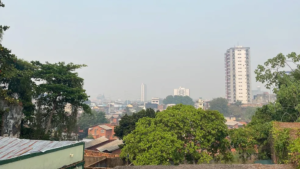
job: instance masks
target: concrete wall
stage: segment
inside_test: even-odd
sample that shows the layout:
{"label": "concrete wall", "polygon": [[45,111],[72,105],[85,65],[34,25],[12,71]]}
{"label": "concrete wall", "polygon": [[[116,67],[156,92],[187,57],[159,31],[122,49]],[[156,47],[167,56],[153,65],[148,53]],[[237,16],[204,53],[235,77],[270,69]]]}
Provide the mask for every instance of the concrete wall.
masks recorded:
{"label": "concrete wall", "polygon": [[271,165],[253,164],[202,164],[198,165],[188,165],[170,166],[161,166],[163,165],[157,166],[118,166],[114,168],[116,169],[293,169],[295,168],[291,165]]}
{"label": "concrete wall", "polygon": [[[0,166],[1,169],[16,169],[20,168],[25,169],[57,169],[63,167],[63,166],[72,164],[83,160],[83,145],[79,145],[74,147],[73,147],[45,154],[25,159],[19,161],[15,161],[7,164],[1,165]],[[70,154],[73,154],[73,157],[70,156]]]}
{"label": "concrete wall", "polygon": [[21,124],[21,120],[23,115],[22,111],[22,107],[19,105],[9,105],[4,102],[6,101],[0,100],[0,107],[1,111],[6,110],[7,108],[8,112],[4,113],[2,116],[1,130],[0,136],[9,137],[14,137],[19,138],[20,134]]}

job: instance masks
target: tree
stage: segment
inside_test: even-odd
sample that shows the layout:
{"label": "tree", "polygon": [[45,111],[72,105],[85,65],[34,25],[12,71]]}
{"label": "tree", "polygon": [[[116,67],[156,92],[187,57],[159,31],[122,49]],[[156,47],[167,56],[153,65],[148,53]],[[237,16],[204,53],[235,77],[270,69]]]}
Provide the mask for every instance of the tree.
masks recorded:
{"label": "tree", "polygon": [[180,96],[176,95],[174,96],[170,95],[166,97],[163,101],[164,104],[177,104],[190,105],[194,105],[194,103],[192,99],[188,96]]}
{"label": "tree", "polygon": [[110,122],[105,118],[105,113],[103,112],[92,111],[90,114],[86,113],[84,113],[79,117],[78,122],[78,127],[81,129],[85,129],[90,127],[93,126],[105,123],[106,123]]}
{"label": "tree", "polygon": [[121,156],[124,158],[128,158],[134,165],[158,165],[175,163],[173,164],[187,163],[207,163],[213,159],[216,160],[221,160],[230,161],[232,157],[228,140],[226,138],[228,134],[227,128],[225,124],[225,120],[223,115],[216,111],[205,111],[200,109],[196,109],[192,106],[179,104],[157,114],[154,119],[148,118],[143,118],[139,120],[135,129],[123,139],[126,144],[122,150]]}
{"label": "tree", "polygon": [[257,109],[256,107],[246,107],[243,112],[242,116],[241,117],[242,120],[249,122],[251,121],[252,117],[255,113]]}
{"label": "tree", "polygon": [[257,109],[253,107],[249,107],[243,108],[233,104],[228,107],[228,114],[237,118],[237,119],[245,121],[250,122],[252,117],[254,114],[256,110]]}
{"label": "tree", "polygon": [[[44,119],[45,133],[48,133],[50,129],[56,128],[59,136],[63,130],[67,130],[67,133],[73,132],[77,132],[76,123],[78,110],[82,108],[86,113],[90,113],[90,107],[83,103],[89,99],[83,88],[83,79],[79,77],[75,70],[86,66],[84,65],[76,65],[72,63],[66,64],[62,62],[52,64],[47,62],[43,64],[37,61],[33,62],[33,65],[37,67],[37,71],[35,71],[34,76],[35,80],[41,82],[36,88],[37,106],[45,113]],[[67,104],[71,104],[71,113],[65,112],[65,108]]]}
{"label": "tree", "polygon": [[[0,25],[0,43],[2,40],[3,36],[3,32],[7,30],[8,29],[10,28],[8,26],[4,26]],[[1,0],[0,1],[0,7],[5,7],[5,6],[1,1]]]}
{"label": "tree", "polygon": [[215,98],[217,99],[213,99],[210,103],[210,108],[208,109],[212,110],[216,110],[218,111],[225,116],[229,115],[228,110],[228,101],[224,98]]}
{"label": "tree", "polygon": [[241,117],[243,113],[242,112],[242,108],[235,105],[230,105],[228,108],[228,114],[237,118],[241,118]]}
{"label": "tree", "polygon": [[119,123],[119,126],[116,126],[114,131],[116,136],[121,139],[125,136],[132,132],[135,128],[136,124],[139,120],[140,119],[145,117],[154,118],[155,116],[156,115],[154,110],[149,108],[150,109],[142,110],[140,111],[131,115],[124,114],[126,115],[122,117]]}
{"label": "tree", "polygon": [[168,132],[163,126],[159,125],[154,125],[154,118],[144,117],[137,122],[137,126],[133,132],[125,137],[125,145],[122,149],[122,153],[123,157],[129,156],[129,160],[135,165],[155,165],[159,164],[166,165],[170,164],[171,161],[176,164],[183,160],[184,152],[177,152],[177,150],[183,147],[183,142],[177,139],[176,133]]}
{"label": "tree", "polygon": [[236,149],[239,154],[239,157],[242,161],[244,164],[249,159],[251,159],[251,156],[256,153],[256,148],[257,142],[254,137],[255,133],[254,132],[251,128],[240,128],[238,129],[234,129],[230,130],[229,134],[230,140],[232,147]]}
{"label": "tree", "polygon": [[[260,65],[258,67],[255,71],[256,75],[256,80],[260,82],[265,83],[267,88],[272,88],[274,93],[277,95],[277,99],[275,103],[273,103],[273,107],[276,108],[273,118],[277,118],[273,120],[292,122],[297,120],[300,116],[300,102],[299,98],[300,74],[300,64],[298,63],[300,60],[300,55],[298,55],[294,52],[285,56],[281,53],[275,57],[265,62],[264,66]],[[292,71],[288,75],[285,70],[284,70],[287,66]],[[297,69],[293,69],[290,65],[291,63],[295,65]]]}
{"label": "tree", "polygon": [[133,114],[130,110],[129,107],[126,107],[124,113],[124,114],[129,116]]}
{"label": "tree", "polygon": [[234,105],[238,107],[241,107],[242,103],[240,100],[237,100],[236,102],[231,105]]}

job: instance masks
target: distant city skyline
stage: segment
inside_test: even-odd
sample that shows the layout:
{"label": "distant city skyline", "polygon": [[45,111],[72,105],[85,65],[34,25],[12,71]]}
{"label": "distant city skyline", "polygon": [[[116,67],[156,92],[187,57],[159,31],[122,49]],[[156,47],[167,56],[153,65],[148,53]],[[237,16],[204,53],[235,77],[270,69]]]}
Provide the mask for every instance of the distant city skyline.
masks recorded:
{"label": "distant city skyline", "polygon": [[251,47],[251,57],[252,86],[261,86],[264,92],[264,85],[256,82],[254,71],[259,65],[281,53],[286,55],[292,52],[300,53],[300,19],[300,1],[259,0],[243,1],[232,0],[222,1],[204,1],[194,0],[184,1],[180,0],[148,1],[133,0],[129,1],[90,1],[83,3],[79,0],[67,1],[56,0],[48,1],[35,1],[31,4],[27,1],[13,0],[4,0],[5,8],[1,8],[0,13],[1,24],[11,26],[4,34],[2,44],[20,59],[52,63],[63,61],[67,63],[84,64],[88,65],[77,72],[84,80],[84,87],[92,100],[104,92],[106,99],[140,100],[140,86],[142,82],[148,85],[147,93],[149,98],[154,97],[164,98],[173,94],[173,89],[181,85],[190,89],[190,97],[194,99],[201,97],[208,99],[220,97],[225,97],[224,52],[230,47],[240,44]]}
{"label": "distant city skyline", "polygon": [[142,83],[141,86],[141,96],[140,101],[142,102],[146,102],[147,100],[147,88],[146,84]]}

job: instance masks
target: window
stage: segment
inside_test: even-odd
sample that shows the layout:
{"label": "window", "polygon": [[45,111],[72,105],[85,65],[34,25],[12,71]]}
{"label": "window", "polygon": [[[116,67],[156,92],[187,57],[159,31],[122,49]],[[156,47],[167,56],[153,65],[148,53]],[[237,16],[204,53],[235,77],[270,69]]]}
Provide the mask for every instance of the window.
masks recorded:
{"label": "window", "polygon": [[97,135],[97,129],[94,129],[94,135]]}
{"label": "window", "polygon": [[102,128],[101,133],[104,133],[104,130]]}

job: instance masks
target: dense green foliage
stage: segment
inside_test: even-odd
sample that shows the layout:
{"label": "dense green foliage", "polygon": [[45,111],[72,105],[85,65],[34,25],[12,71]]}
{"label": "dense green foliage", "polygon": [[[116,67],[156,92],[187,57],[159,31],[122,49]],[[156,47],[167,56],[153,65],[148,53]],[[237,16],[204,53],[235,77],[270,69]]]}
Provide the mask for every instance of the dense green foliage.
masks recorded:
{"label": "dense green foliage", "polygon": [[154,110],[150,108],[149,109],[143,110],[140,111],[131,115],[124,114],[126,115],[122,117],[120,123],[119,121],[119,126],[116,126],[114,131],[116,136],[121,139],[125,136],[132,132],[135,128],[136,126],[136,122],[140,121],[138,120],[145,117],[154,118],[156,114]]}
{"label": "dense green foliage", "polygon": [[228,161],[232,160],[232,156],[229,143],[227,139],[228,132],[224,117],[218,111],[205,111],[201,109],[196,109],[192,106],[184,105],[180,104],[169,108],[166,110],[156,114],[155,118],[143,118],[138,121],[135,129],[131,133],[124,137],[125,146],[122,150],[121,156],[130,160],[135,165],[161,165],[187,163],[207,163],[213,160],[221,160]]}
{"label": "dense green foliage", "polygon": [[247,160],[251,159],[251,156],[256,153],[256,148],[257,142],[254,137],[255,134],[254,131],[248,128],[241,128],[237,129],[234,129],[230,130],[230,135],[229,133],[230,140],[232,147],[236,149],[236,150],[239,154],[239,158],[241,159],[243,163],[246,163]]}
{"label": "dense green foliage", "polygon": [[300,134],[298,131],[297,136],[297,138],[292,141],[288,146],[289,154],[289,159],[291,163],[295,165],[298,169],[300,168]]}
{"label": "dense green foliage", "polygon": [[210,108],[208,109],[212,110],[216,110],[218,111],[225,116],[228,116],[229,115],[228,110],[228,103],[227,99],[223,98],[215,98],[217,99],[213,99],[210,103]]}
{"label": "dense green foliage", "polygon": [[[264,63],[264,65],[259,65],[255,71],[256,75],[256,80],[266,84],[266,87],[273,90],[277,97],[276,101],[257,109],[251,121],[247,127],[242,129],[246,135],[240,135],[240,139],[244,139],[253,137],[257,143],[258,155],[259,159],[271,159],[271,151],[270,147],[273,146],[278,153],[281,159],[279,162],[282,163],[287,161],[286,157],[288,152],[288,136],[287,131],[276,131],[272,127],[272,121],[290,122],[294,122],[299,120],[300,113],[300,94],[300,66],[299,62],[300,60],[300,56],[293,52],[293,53],[286,55],[280,54]],[[291,74],[286,74],[286,67],[291,68]],[[296,65],[296,69],[292,69],[289,64],[291,63]],[[270,145],[270,138],[273,138],[274,141],[272,145]],[[289,59],[291,62],[287,63]]]}
{"label": "dense green foliage", "polygon": [[174,96],[170,95],[166,97],[163,101],[164,104],[177,104],[190,105],[194,105],[194,103],[192,99],[193,98],[191,98],[188,96],[180,96],[176,95]]}
{"label": "dense green foliage", "polygon": [[[90,113],[90,107],[84,103],[89,99],[83,88],[83,79],[74,71],[86,65],[76,65],[72,63],[66,64],[62,62],[52,64],[50,63],[41,63],[37,61],[29,63],[29,62],[19,59],[0,43],[0,101],[3,101],[5,105],[13,104],[17,104],[23,107],[24,118],[22,120],[21,138],[40,139],[50,138],[49,133],[53,134],[54,132],[59,140],[62,131],[66,131],[68,135],[72,132],[77,132],[77,128],[76,124],[78,111],[82,110],[86,113]],[[2,116],[10,111],[0,106],[0,120],[2,125]],[[2,39],[3,31],[7,30],[8,26],[0,26],[0,40]],[[71,106],[71,112],[65,112],[65,108],[69,103]],[[0,7],[4,7],[4,5],[0,0]]]}
{"label": "dense green foliage", "polygon": [[82,114],[79,118],[78,121],[78,127],[81,129],[85,129],[90,127],[93,126],[105,123],[106,123],[110,122],[105,118],[105,113],[101,112],[93,111],[89,114],[87,113]]}
{"label": "dense green foliage", "polygon": [[[42,83],[36,86],[35,97],[37,98],[37,102],[38,108],[44,112],[45,118],[45,132],[47,133],[51,128],[56,127],[59,136],[64,129],[69,133],[72,132],[76,132],[76,126],[77,114],[80,108],[86,112],[90,112],[90,107],[83,103],[89,99],[83,88],[83,79],[79,77],[75,70],[85,66],[85,65],[66,64],[63,62],[53,64],[49,63],[43,64],[39,62],[32,62],[37,68],[33,76],[36,80]],[[65,108],[67,104],[71,104],[71,112],[67,113],[65,112]]]}

